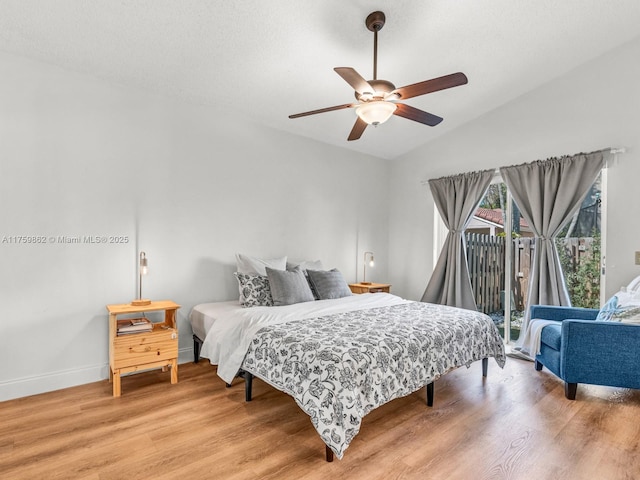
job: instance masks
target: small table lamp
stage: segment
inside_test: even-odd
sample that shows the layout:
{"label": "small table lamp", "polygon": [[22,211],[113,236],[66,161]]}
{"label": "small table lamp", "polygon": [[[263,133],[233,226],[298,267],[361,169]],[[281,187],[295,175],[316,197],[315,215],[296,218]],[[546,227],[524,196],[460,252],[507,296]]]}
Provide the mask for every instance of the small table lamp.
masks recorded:
{"label": "small table lamp", "polygon": [[138,298],[132,301],[130,305],[137,306],[145,306],[150,304],[152,300],[142,298],[142,279],[144,274],[145,276],[148,272],[148,267],[146,255],[145,251],[141,251],[139,261],[139,294]]}
{"label": "small table lamp", "polygon": [[370,267],[374,267],[375,265],[373,252],[367,252],[369,251],[365,252],[364,252],[363,273],[363,279],[361,283],[363,285],[369,285],[373,282],[366,282],[366,273],[367,257],[368,253],[370,256],[369,265]]}

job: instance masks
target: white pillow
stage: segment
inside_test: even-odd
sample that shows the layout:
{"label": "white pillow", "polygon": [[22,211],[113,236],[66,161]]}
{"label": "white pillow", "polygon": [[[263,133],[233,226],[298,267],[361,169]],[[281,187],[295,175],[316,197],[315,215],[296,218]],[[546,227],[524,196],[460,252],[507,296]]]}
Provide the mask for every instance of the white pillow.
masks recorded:
{"label": "white pillow", "polygon": [[622,289],[609,299],[600,310],[596,319],[599,321],[615,321],[623,323],[640,323],[640,294],[634,291],[630,292]]}
{"label": "white pillow", "polygon": [[266,267],[278,270],[285,270],[287,258],[286,256],[280,258],[268,259],[262,259],[240,254],[236,254],[237,272],[245,274],[256,274],[266,276]]}
{"label": "white pillow", "polygon": [[296,267],[300,267],[301,270],[318,270],[322,271],[324,268],[320,259],[315,261],[308,261],[294,262],[286,261],[286,269],[290,271],[295,269]]}

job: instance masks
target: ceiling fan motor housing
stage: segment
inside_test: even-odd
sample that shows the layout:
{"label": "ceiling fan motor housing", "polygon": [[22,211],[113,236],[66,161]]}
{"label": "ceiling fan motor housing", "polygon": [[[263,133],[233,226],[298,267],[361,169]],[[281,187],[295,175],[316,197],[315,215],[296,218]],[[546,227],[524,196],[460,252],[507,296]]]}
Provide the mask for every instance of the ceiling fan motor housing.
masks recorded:
{"label": "ceiling fan motor housing", "polygon": [[358,101],[385,100],[397,100],[400,96],[396,94],[388,95],[396,89],[394,84],[386,80],[376,79],[378,80],[368,80],[369,85],[373,88],[373,92],[366,91],[364,92],[354,92],[355,96]]}

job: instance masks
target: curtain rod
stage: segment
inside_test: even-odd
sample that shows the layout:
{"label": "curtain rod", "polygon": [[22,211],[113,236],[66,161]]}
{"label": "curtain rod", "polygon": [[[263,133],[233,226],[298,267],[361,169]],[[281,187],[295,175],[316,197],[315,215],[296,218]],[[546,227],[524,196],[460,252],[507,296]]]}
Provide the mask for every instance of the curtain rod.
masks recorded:
{"label": "curtain rod", "polygon": [[[607,148],[600,150],[598,150],[604,153],[608,152],[613,155],[622,154],[626,153],[626,148],[624,147],[609,147],[611,148]],[[494,175],[499,175],[500,173],[500,167],[496,167],[494,173]],[[430,180],[422,180],[420,185],[427,185],[429,181]]]}

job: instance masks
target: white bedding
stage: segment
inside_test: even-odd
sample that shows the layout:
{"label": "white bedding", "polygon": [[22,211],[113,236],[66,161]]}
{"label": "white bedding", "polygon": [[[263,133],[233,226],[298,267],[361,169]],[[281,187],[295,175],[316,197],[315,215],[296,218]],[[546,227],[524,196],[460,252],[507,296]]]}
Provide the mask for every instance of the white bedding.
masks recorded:
{"label": "white bedding", "polygon": [[[358,310],[412,303],[392,294],[382,293],[353,295],[337,299],[307,302],[284,306],[258,307],[243,308],[237,302],[221,302],[217,304],[203,304],[211,306],[209,311],[216,315],[205,337],[201,350],[201,355],[209,359],[211,363],[218,365],[217,375],[230,384],[242,364],[252,338],[258,330],[269,325],[276,325],[286,322]],[[203,311],[207,309],[199,305],[196,309]]]}

